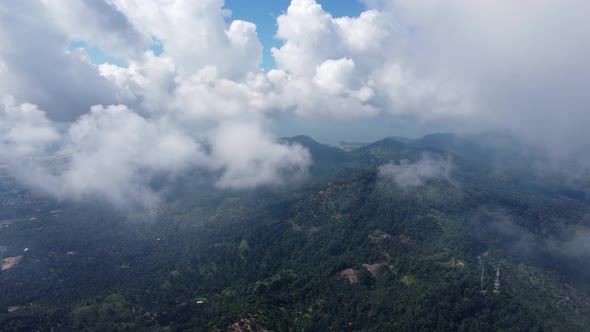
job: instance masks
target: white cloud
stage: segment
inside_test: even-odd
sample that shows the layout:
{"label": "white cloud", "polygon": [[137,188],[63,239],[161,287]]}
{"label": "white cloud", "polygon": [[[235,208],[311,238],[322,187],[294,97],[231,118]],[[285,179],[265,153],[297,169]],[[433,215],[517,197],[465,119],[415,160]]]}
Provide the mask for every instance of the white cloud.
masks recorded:
{"label": "white cloud", "polygon": [[[261,186],[282,184],[305,176],[311,159],[308,151],[299,145],[278,144],[258,123],[235,122],[230,124],[223,123],[219,126],[197,133],[186,131],[172,117],[146,118],[123,105],[95,106],[90,111],[72,123],[64,135],[60,135],[53,125],[35,105],[28,104],[16,105],[11,97],[5,97],[4,111],[0,113],[0,158],[11,161],[15,166],[13,170],[18,179],[26,184],[62,199],[81,200],[98,198],[122,207],[136,206],[143,207],[152,207],[160,201],[162,195],[150,185],[155,178],[179,178],[188,171],[198,169],[217,174],[217,184],[220,188],[233,189],[249,189]],[[50,144],[55,144],[54,155],[67,156],[68,164],[56,168],[37,164],[34,159],[17,159],[47,153]],[[207,148],[198,142],[202,139],[206,140]]]}
{"label": "white cloud", "polygon": [[[283,99],[298,114],[310,117],[332,117],[408,115],[423,121],[454,121],[464,128],[467,124],[473,129],[509,129],[539,145],[548,147],[550,152],[558,157],[576,155],[581,146],[590,146],[586,125],[590,120],[590,101],[586,89],[590,84],[590,39],[582,37],[590,31],[590,3],[582,0],[571,0],[556,2],[551,0],[510,2],[457,0],[396,0],[366,1],[370,8],[357,17],[334,18],[313,0],[294,0],[285,15],[279,16],[277,37],[284,41],[283,47],[272,50],[279,68],[289,74],[289,81],[281,91]],[[350,82],[347,75],[333,77],[329,84],[319,79],[315,69],[330,65],[348,58],[354,65],[354,76],[357,93],[342,93]],[[319,82],[323,88],[312,91],[305,88]]]}
{"label": "white cloud", "polygon": [[[17,100],[32,100],[48,111],[49,119],[72,120],[65,135],[58,135],[54,124],[33,104],[23,104],[13,111],[13,102],[8,102],[1,131],[3,152],[18,150],[21,155],[47,152],[47,143],[54,143],[55,153],[69,157],[70,163],[64,170],[47,169],[28,163],[16,170],[21,180],[63,199],[101,198],[120,206],[134,205],[151,206],[161,197],[149,184],[157,177],[181,177],[186,170],[199,169],[218,173],[217,186],[224,188],[252,188],[257,186],[278,184],[304,175],[310,162],[309,154],[301,146],[279,145],[262,124],[265,113],[280,103],[272,98],[274,85],[258,66],[263,55],[254,24],[238,20],[226,23],[227,12],[222,9],[223,1],[155,1],[151,2],[121,1],[96,2],[86,1],[68,7],[60,2],[45,2],[38,4],[0,6],[4,30],[0,32],[2,69],[9,75],[0,78],[0,93],[15,93]],[[70,39],[81,39],[129,62],[127,68],[109,64],[92,65],[84,49],[66,51]],[[162,40],[164,51],[160,56],[145,50],[147,35]],[[22,9],[30,14],[30,21],[13,14]],[[102,102],[106,105],[122,102],[126,105],[89,106]],[[202,149],[201,142],[211,143],[210,149]],[[41,49],[47,57],[39,57]]]}
{"label": "white cloud", "polygon": [[412,34],[406,38],[408,44],[406,53],[400,62],[403,67],[412,69],[426,80],[443,83],[455,87],[455,98],[468,102],[471,115],[478,121],[485,121],[496,127],[507,127],[546,145],[553,145],[552,149],[556,151],[565,148],[572,142],[590,144],[582,124],[590,120],[590,115],[587,111],[590,102],[583,88],[590,83],[590,66],[586,60],[590,54],[590,41],[582,37],[590,28],[587,17],[590,12],[590,5],[587,1],[570,0],[557,3],[553,1],[523,1],[500,3],[489,1],[479,3],[463,0],[456,0],[444,3],[437,1],[424,0],[420,1],[387,1],[382,10],[397,12],[405,26],[412,27]]}
{"label": "white cloud", "polygon": [[255,25],[251,23],[242,21],[232,21],[231,25],[226,24],[225,19],[229,13],[223,9],[223,0],[207,0],[193,1],[179,0],[175,1],[159,0],[150,1],[126,0],[112,0],[113,5],[126,15],[129,20],[142,30],[147,31],[154,36],[164,44],[164,56],[173,58],[182,78],[190,76],[206,66],[214,66],[221,77],[232,79],[239,79],[244,77],[247,73],[259,71],[258,65],[262,62],[262,47],[258,39]]}
{"label": "white cloud", "polygon": [[49,145],[57,142],[59,138],[59,134],[53,127],[50,121],[46,118],[46,114],[34,105],[25,103],[25,104],[16,105],[14,98],[6,95],[3,99],[3,106],[0,110],[0,160],[7,160],[45,151]]}
{"label": "white cloud", "polygon": [[69,39],[86,41],[91,45],[99,48],[108,54],[125,59],[136,57],[141,54],[143,49],[150,46],[152,42],[150,35],[132,25],[124,14],[119,11],[108,1],[84,0],[77,1],[59,0],[43,0],[44,4],[50,12],[58,26],[67,34]]}
{"label": "white cloud", "polygon": [[[447,82],[441,82],[435,77],[422,78],[416,68],[404,64],[410,42],[405,27],[394,12],[375,9],[365,11],[357,17],[334,18],[313,0],[293,1],[287,13],[278,18],[278,37],[284,41],[284,46],[272,50],[279,67],[292,75],[290,83],[283,92],[285,99],[310,100],[322,107],[315,107],[304,102],[292,105],[299,114],[307,116],[326,116],[335,117],[368,116],[391,114],[412,114],[422,118],[430,118],[438,116],[451,116],[467,112],[468,101],[463,99],[457,93],[461,87]],[[301,86],[313,83],[321,87],[306,94],[301,92]],[[327,93],[333,96],[327,100],[323,94]]]}
{"label": "white cloud", "polygon": [[398,163],[390,163],[380,166],[378,170],[380,178],[395,184],[402,189],[410,189],[416,187],[421,186],[431,179],[449,179],[452,163],[450,157],[443,159],[424,154],[421,159],[413,163],[408,160],[402,160]]}
{"label": "white cloud", "polygon": [[308,151],[299,145],[286,145],[275,142],[257,125],[239,123],[225,125],[218,129],[212,143],[213,157],[218,166],[223,169],[223,173],[217,183],[220,188],[253,188],[260,185],[272,185],[301,179],[306,174],[308,167],[311,163],[311,157]]}
{"label": "white cloud", "polygon": [[[270,108],[269,101],[263,90],[267,80],[264,75],[260,74],[250,76],[251,80],[244,82],[237,82],[219,76],[215,67],[206,67],[195,74],[180,82],[176,89],[174,107],[190,118],[199,119],[225,119],[245,117],[256,117]],[[258,80],[262,80],[262,85]]]}
{"label": "white cloud", "polygon": [[[262,57],[262,47],[258,39],[255,24],[237,19],[226,24],[225,18],[230,14],[222,8],[223,1],[209,0],[196,2],[179,0],[143,2],[129,1],[113,1],[114,6],[125,14],[140,30],[148,32],[163,42],[164,52],[159,57],[149,52],[131,62],[126,69],[107,64],[99,66],[101,74],[117,84],[120,98],[140,110],[151,112],[175,112],[179,116],[194,122],[214,121],[237,117],[250,119],[274,109],[282,108],[281,102],[273,99],[273,84],[259,67]],[[185,33],[192,30],[199,33]]]}
{"label": "white cloud", "polygon": [[98,66],[100,74],[114,83],[117,87],[118,99],[147,112],[155,113],[162,112],[168,109],[173,101],[173,95],[177,85],[176,79],[177,75],[176,65],[172,59],[167,57],[156,57],[152,51],[148,51],[135,60],[130,60],[128,67],[121,67],[111,64],[102,64]]}
{"label": "white cloud", "polygon": [[0,60],[4,68],[0,81],[0,95],[10,94],[20,101],[25,101],[42,106],[47,112],[49,118],[55,120],[71,120],[94,104],[101,103],[117,103],[115,87],[107,80],[99,75],[96,68],[82,58],[75,52],[67,52],[68,36],[56,24],[54,17],[46,10],[43,3],[35,1],[9,1],[0,4]]}
{"label": "white cloud", "polygon": [[[18,149],[22,154],[47,152],[45,142],[55,143],[55,153],[68,156],[71,161],[66,168],[58,171],[27,164],[17,170],[21,179],[58,197],[75,200],[98,197],[121,206],[132,205],[151,206],[161,197],[149,184],[157,177],[176,177],[191,169],[210,171],[218,175],[217,186],[224,188],[248,188],[284,183],[287,178],[298,178],[304,175],[311,161],[308,152],[299,145],[279,145],[262,124],[265,113],[281,103],[273,98],[275,84],[258,68],[263,53],[254,24],[238,20],[226,23],[227,12],[222,9],[223,1],[142,1],[82,2],[66,8],[58,2],[26,7],[34,19],[13,26],[9,21],[23,20],[15,16],[18,4],[2,11],[6,29],[0,36],[0,40],[6,42],[0,51],[3,67],[11,76],[0,78],[0,93],[12,93],[19,78],[36,80],[31,89],[16,95],[17,99],[37,101],[43,109],[49,108],[49,118],[74,120],[65,135],[60,136],[44,113],[31,104],[21,104],[18,114],[13,111],[12,101],[8,104],[2,134],[3,151]],[[109,64],[92,65],[85,50],[66,51],[68,39],[80,38],[114,55],[127,57],[127,68]],[[17,58],[7,44],[15,44],[17,36],[24,36],[21,51],[44,48],[53,53],[46,59],[31,54]],[[163,42],[164,52],[159,57],[150,51],[144,52],[145,36],[154,36]],[[103,100],[89,97],[108,94],[105,105],[121,102],[127,105],[107,106],[89,106]],[[50,62],[68,64],[62,67],[50,66]],[[211,148],[203,149],[200,142],[208,142]],[[56,87],[72,93],[56,93]],[[58,102],[65,104],[63,109],[53,106]],[[44,98],[37,98],[35,93],[42,93]],[[68,70],[61,76],[58,69]],[[65,82],[55,83],[61,77]],[[11,127],[16,120],[18,127]]]}
{"label": "white cloud", "polygon": [[354,73],[355,66],[353,61],[349,59],[344,58],[337,60],[328,60],[326,61],[316,68],[316,73],[313,78],[313,82],[318,86],[330,94],[341,94],[350,91],[350,86]]}
{"label": "white cloud", "polygon": [[79,118],[69,129],[58,154],[68,156],[71,160],[70,164],[62,171],[55,174],[53,170],[32,165],[20,174],[22,180],[60,198],[79,200],[89,198],[99,198],[121,206],[134,205],[150,206],[158,202],[158,195],[149,187],[149,182],[155,176],[163,174],[173,177],[190,168],[203,162],[206,158],[201,151],[201,147],[189,137],[162,121],[148,121],[123,105],[106,107],[96,106],[88,113]]}

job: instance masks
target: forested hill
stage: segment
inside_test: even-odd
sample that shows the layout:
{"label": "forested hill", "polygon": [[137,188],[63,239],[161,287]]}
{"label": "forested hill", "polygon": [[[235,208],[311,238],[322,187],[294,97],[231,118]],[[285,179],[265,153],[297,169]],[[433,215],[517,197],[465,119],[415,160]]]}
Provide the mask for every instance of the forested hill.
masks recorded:
{"label": "forested hill", "polygon": [[[154,211],[119,211],[97,203],[69,204],[45,201],[42,210],[28,205],[0,224],[0,254],[4,258],[20,257],[15,265],[0,272],[0,331],[265,331],[590,331],[590,253],[585,241],[590,235],[589,198],[579,181],[575,185],[536,171],[534,164],[511,139],[482,135],[466,137],[443,133],[414,140],[388,138],[348,152],[319,143],[305,136],[284,139],[285,143],[305,145],[315,160],[305,180],[253,191],[220,191],[201,179],[200,173],[184,180],[184,188]],[[24,195],[28,192],[5,180],[1,191]]]}

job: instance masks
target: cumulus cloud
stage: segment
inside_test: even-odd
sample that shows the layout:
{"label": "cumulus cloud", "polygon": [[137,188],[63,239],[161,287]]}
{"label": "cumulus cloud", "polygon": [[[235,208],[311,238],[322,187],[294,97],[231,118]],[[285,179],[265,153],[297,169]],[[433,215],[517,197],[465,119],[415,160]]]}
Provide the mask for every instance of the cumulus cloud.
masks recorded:
{"label": "cumulus cloud", "polygon": [[[7,97],[1,119],[0,134],[2,145],[0,156],[14,163],[14,173],[23,183],[59,198],[72,200],[99,199],[112,203],[120,207],[154,207],[162,198],[161,193],[154,189],[150,182],[157,178],[176,178],[191,170],[198,169],[212,173],[219,188],[226,189],[249,189],[265,185],[275,185],[305,177],[311,159],[308,151],[299,145],[279,144],[257,123],[245,123],[223,124],[210,130],[206,135],[192,135],[168,118],[148,119],[123,105],[95,106],[71,125],[62,137],[36,106],[29,104],[15,105],[13,99]],[[53,143],[59,143],[53,154],[66,157],[67,165],[40,164],[30,159],[19,160],[15,158],[48,152],[47,146]]]}
{"label": "cumulus cloud", "polygon": [[[258,66],[262,58],[262,49],[254,24],[237,20],[227,21],[229,13],[220,0],[190,1],[114,1],[83,1],[67,7],[60,1],[52,2],[0,4],[0,71],[0,94],[14,94],[16,100],[30,102],[18,105],[10,98],[6,99],[0,120],[1,156],[19,165],[13,169],[21,181],[63,199],[81,200],[99,198],[121,206],[154,206],[162,196],[150,185],[155,179],[179,177],[191,170],[198,169],[212,173],[219,188],[247,189],[262,185],[275,185],[304,175],[311,161],[308,151],[298,145],[279,144],[264,126],[266,112],[281,103],[272,98],[275,83]],[[93,64],[83,49],[68,51],[68,42],[77,38],[127,62],[125,68],[111,63]],[[16,157],[48,153],[66,156],[66,167],[49,168],[34,162],[35,158],[24,161]],[[160,56],[146,49],[153,37],[163,43],[163,52]],[[55,120],[67,120],[65,133],[57,132]],[[29,19],[15,14],[27,11]]]}
{"label": "cumulus cloud", "polygon": [[16,158],[45,151],[49,145],[58,141],[59,135],[57,131],[46,117],[45,112],[39,110],[37,106],[26,103],[17,105],[12,96],[4,96],[3,101],[2,108],[0,108],[0,161],[5,161]]}
{"label": "cumulus cloud", "polygon": [[378,46],[391,27],[387,15],[376,11],[368,11],[355,18],[334,18],[313,0],[296,0],[291,3],[286,13],[277,18],[278,27],[277,37],[284,42],[280,48],[273,48],[272,52],[278,67],[285,79],[279,88],[283,103],[300,115],[310,117],[349,118],[359,116],[374,116],[380,113],[382,104],[375,95],[376,84],[368,79],[367,73],[371,68],[370,63],[383,56],[378,51]]}
{"label": "cumulus cloud", "polygon": [[462,116],[471,112],[470,85],[440,77],[441,71],[437,70],[430,75],[425,75],[421,64],[412,62],[415,56],[410,28],[394,11],[386,8],[373,8],[363,12],[359,16],[336,18],[326,11],[314,0],[293,0],[285,14],[277,17],[278,29],[276,36],[284,42],[281,47],[271,49],[279,70],[286,78],[278,90],[283,104],[294,110],[296,114],[307,117],[343,118],[410,115],[423,120]]}
{"label": "cumulus cloud", "polygon": [[0,80],[0,95],[13,95],[17,100],[39,105],[46,111],[51,120],[70,121],[87,110],[92,105],[101,103],[108,104],[117,102],[115,86],[99,74],[95,67],[87,61],[82,52],[71,52],[67,51],[68,36],[57,24],[54,16],[49,13],[42,2],[34,1],[9,1],[0,3],[0,62],[2,66]]}
{"label": "cumulus cloud", "polygon": [[[140,110],[153,113],[172,112],[197,125],[202,125],[203,121],[219,121],[239,117],[250,119],[277,109],[285,109],[277,96],[276,84],[258,67],[262,60],[262,48],[257,35],[256,27],[253,23],[237,20],[226,22],[229,12],[223,8],[223,1],[216,0],[196,1],[154,1],[150,2],[124,1],[112,1],[113,6],[125,15],[139,30],[147,32],[163,43],[163,53],[157,56],[150,51],[129,61],[129,66],[124,68],[109,64],[99,65],[100,74],[114,82],[118,89],[120,99]],[[187,31],[199,31],[199,33],[187,33]]]}
{"label": "cumulus cloud", "polygon": [[250,72],[260,71],[258,66],[262,60],[262,48],[256,32],[256,27],[253,23],[237,20],[232,21],[228,26],[225,19],[230,13],[223,9],[224,0],[176,1],[157,0],[153,1],[123,0],[112,0],[113,5],[127,16],[132,23],[148,32],[164,44],[164,55],[173,58],[182,77],[187,77],[207,66],[215,67],[221,77],[232,79],[238,79]]}
{"label": "cumulus cloud", "polygon": [[380,178],[393,183],[405,190],[421,186],[431,179],[449,179],[452,163],[450,156],[445,159],[424,154],[421,159],[413,163],[406,159],[402,160],[398,163],[389,163],[379,167],[378,172]]}
{"label": "cumulus cloud", "polygon": [[155,56],[152,51],[148,51],[134,60],[130,60],[127,67],[120,67],[116,65],[106,63],[98,65],[98,70],[101,76],[105,77],[117,87],[117,94],[119,99],[140,109],[146,112],[155,113],[162,112],[168,109],[174,98],[174,94],[177,84],[176,80],[177,70],[175,63],[171,58]]}
{"label": "cumulus cloud", "polygon": [[313,81],[316,85],[330,94],[338,94],[346,92],[354,73],[354,62],[349,59],[343,58],[336,60],[328,60],[316,68],[316,73],[313,78]]}
{"label": "cumulus cloud", "polygon": [[122,105],[108,107],[96,106],[71,125],[57,153],[69,157],[69,164],[59,172],[33,164],[27,164],[17,173],[22,181],[63,199],[81,200],[87,198],[98,198],[121,205],[129,204],[154,205],[159,198],[149,185],[149,181],[159,174],[173,176],[192,166],[200,165],[205,158],[199,145],[190,138],[164,122],[148,121]]}
{"label": "cumulus cloud", "polygon": [[132,58],[141,54],[143,49],[148,47],[152,42],[152,37],[129,22],[128,18],[122,13],[109,1],[82,0],[73,2],[65,0],[44,0],[44,4],[55,19],[57,26],[61,28],[70,40],[81,40],[101,49],[108,54],[124,59]]}

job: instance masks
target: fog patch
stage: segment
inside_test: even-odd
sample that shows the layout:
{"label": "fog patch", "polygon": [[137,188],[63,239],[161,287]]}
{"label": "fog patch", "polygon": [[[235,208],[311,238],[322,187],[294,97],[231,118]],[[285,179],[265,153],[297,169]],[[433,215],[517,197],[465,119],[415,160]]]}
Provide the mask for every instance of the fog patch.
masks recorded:
{"label": "fog patch", "polygon": [[294,180],[298,180],[306,176],[308,168],[311,164],[311,156],[308,150],[297,144],[277,144],[258,125],[234,124],[229,124],[221,127],[213,139],[212,154],[214,161],[224,172],[215,184],[220,188],[251,189],[261,185],[267,185],[280,184]]}
{"label": "fog patch", "polygon": [[590,227],[580,225],[568,226],[565,230],[564,230],[559,238],[547,241],[547,246],[556,251],[568,256],[583,258],[590,258]]}
{"label": "fog patch", "polygon": [[449,155],[445,158],[434,156],[430,154],[423,154],[419,160],[412,162],[406,159],[397,162],[393,162],[380,166],[378,170],[379,178],[388,182],[393,183],[403,190],[406,190],[422,186],[430,180],[437,179],[450,180],[450,174],[452,167],[452,161]]}

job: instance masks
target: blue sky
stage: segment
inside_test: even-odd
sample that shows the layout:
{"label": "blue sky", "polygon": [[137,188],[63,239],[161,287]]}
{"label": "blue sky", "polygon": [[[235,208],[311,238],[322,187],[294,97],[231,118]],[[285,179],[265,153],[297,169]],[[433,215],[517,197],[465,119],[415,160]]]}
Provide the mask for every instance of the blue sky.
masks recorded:
{"label": "blue sky", "polygon": [[79,48],[85,49],[92,62],[96,64],[107,63],[114,64],[118,66],[126,66],[126,61],[116,58],[104,53],[103,51],[98,48],[92,46],[82,40],[72,40],[69,44],[69,49],[71,50]]}

